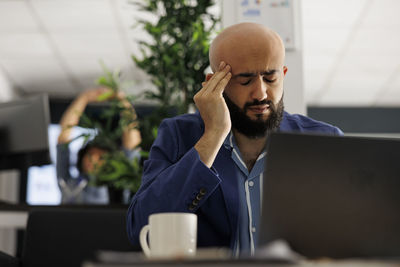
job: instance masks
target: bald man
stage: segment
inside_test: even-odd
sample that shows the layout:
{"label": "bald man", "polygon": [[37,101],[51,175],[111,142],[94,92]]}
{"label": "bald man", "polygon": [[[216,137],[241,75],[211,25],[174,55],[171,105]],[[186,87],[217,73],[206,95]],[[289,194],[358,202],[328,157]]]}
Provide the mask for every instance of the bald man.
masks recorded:
{"label": "bald man", "polygon": [[242,23],[227,28],[220,33],[211,44],[209,55],[213,73],[207,74],[202,89],[193,97],[199,112],[164,120],[159,128],[158,135],[151,149],[149,160],[145,162],[142,185],[133,199],[129,209],[127,223],[129,238],[134,244],[138,244],[138,236],[141,228],[146,225],[150,214],[161,212],[190,212],[198,215],[198,246],[230,247],[235,255],[242,252],[253,254],[256,248],[264,163],[265,157],[265,146],[268,134],[272,131],[295,132],[313,132],[337,135],[343,135],[339,128],[299,115],[292,115],[284,112],[283,95],[283,81],[288,69],[284,66],[285,50],[282,40],[277,33],[261,25],[252,23]]}

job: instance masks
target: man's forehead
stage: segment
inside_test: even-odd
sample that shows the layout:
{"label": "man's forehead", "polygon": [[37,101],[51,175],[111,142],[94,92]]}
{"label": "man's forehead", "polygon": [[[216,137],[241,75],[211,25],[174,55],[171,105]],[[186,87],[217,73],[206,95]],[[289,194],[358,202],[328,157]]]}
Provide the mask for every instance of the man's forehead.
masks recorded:
{"label": "man's forehead", "polygon": [[277,53],[271,53],[268,51],[261,49],[259,50],[255,50],[249,53],[249,51],[237,51],[237,53],[229,53],[228,54],[226,50],[218,59],[225,62],[231,66],[233,75],[240,73],[259,73],[270,72],[280,70],[283,66],[283,62],[284,60],[281,54]]}

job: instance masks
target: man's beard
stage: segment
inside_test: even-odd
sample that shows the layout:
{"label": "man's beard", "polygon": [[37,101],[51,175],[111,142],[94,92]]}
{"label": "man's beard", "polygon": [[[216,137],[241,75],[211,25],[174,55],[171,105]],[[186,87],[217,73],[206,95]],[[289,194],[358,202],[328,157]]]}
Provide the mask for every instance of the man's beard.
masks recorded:
{"label": "man's beard", "polygon": [[[229,97],[223,92],[223,96],[225,100],[230,113],[232,128],[236,129],[239,132],[252,139],[261,138],[267,136],[267,134],[279,128],[281,122],[283,117],[284,106],[283,99],[283,95],[282,97],[276,106],[272,101],[268,100],[261,100],[263,101],[254,100],[253,102],[249,102],[245,103],[243,109],[241,108],[231,101]],[[249,107],[256,105],[264,105],[268,103],[270,112],[267,119],[263,119],[261,114],[257,115],[257,118],[254,120],[247,116],[246,113]]]}

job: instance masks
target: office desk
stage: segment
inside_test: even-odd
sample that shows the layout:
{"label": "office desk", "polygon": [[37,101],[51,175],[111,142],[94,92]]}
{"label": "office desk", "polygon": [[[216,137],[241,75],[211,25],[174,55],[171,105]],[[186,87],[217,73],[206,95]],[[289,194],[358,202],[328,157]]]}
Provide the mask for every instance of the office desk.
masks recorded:
{"label": "office desk", "polygon": [[123,209],[128,210],[128,205],[90,205],[86,204],[78,205],[80,204],[68,205],[56,205],[52,206],[44,205],[39,205],[17,204],[13,204],[5,202],[0,202],[0,228],[5,229],[25,229],[26,227],[29,211],[33,209],[57,208],[80,209]]}
{"label": "office desk", "polygon": [[194,259],[182,260],[150,260],[145,257],[143,253],[139,252],[127,252],[105,251],[100,251],[97,255],[95,261],[87,261],[82,264],[82,267],[125,267],[129,266],[140,267],[140,266],[147,267],[170,266],[191,267],[204,266],[208,267],[243,266],[249,266],[253,267],[264,266],[297,266],[314,267],[318,266],[325,267],[359,267],[363,266],[370,267],[393,266],[400,266],[400,258],[396,260],[361,259],[346,259],[336,260],[324,258],[317,260],[309,260],[302,258],[285,257],[280,254],[273,256],[263,256],[259,255],[251,258],[232,259],[227,253],[226,255],[227,250],[222,248],[201,248]]}
{"label": "office desk", "polygon": [[246,261],[236,262],[230,261],[232,262],[158,262],[160,263],[155,262],[151,262],[139,264],[140,263],[134,264],[123,264],[101,263],[96,263],[88,262],[83,264],[82,267],[126,267],[130,266],[141,267],[139,266],[148,267],[157,267],[168,266],[191,267],[203,266],[210,267],[229,267],[234,266],[238,267],[242,266],[261,267],[277,266],[284,267],[291,267],[294,265],[281,264],[262,262],[256,262]]}
{"label": "office desk", "polygon": [[368,260],[345,260],[305,261],[294,264],[284,263],[280,263],[258,260],[230,260],[228,261],[199,261],[187,262],[183,261],[179,262],[175,261],[154,262],[150,262],[123,264],[103,263],[87,262],[83,263],[82,267],[126,267],[130,266],[139,267],[155,267],[168,266],[191,267],[198,267],[202,266],[209,267],[226,267],[230,266],[239,267],[243,266],[258,267],[268,267],[270,266],[287,267],[299,266],[304,267],[385,267],[400,266],[400,261],[390,261]]}
{"label": "office desk", "polygon": [[27,221],[28,217],[28,212],[24,211],[8,211],[0,210],[0,228],[5,229],[3,228],[22,229],[26,228]]}

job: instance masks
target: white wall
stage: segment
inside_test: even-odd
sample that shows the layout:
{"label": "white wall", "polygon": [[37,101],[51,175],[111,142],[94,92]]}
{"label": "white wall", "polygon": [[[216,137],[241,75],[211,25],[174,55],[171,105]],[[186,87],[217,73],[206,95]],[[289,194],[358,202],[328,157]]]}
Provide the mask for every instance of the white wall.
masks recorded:
{"label": "white wall", "polygon": [[[17,203],[18,199],[18,195],[19,171],[0,171],[0,200],[6,201],[8,202]],[[16,249],[16,230],[12,229],[4,229],[0,228],[0,250],[11,255],[15,255]]]}
{"label": "white wall", "polygon": [[10,101],[12,99],[16,97],[16,94],[14,89],[11,84],[11,83],[0,69],[0,102]]}
{"label": "white wall", "polygon": [[[303,67],[302,37],[300,12],[301,8],[301,1],[296,0],[290,3],[296,3],[293,7],[293,13],[290,18],[282,16],[282,18],[275,18],[275,23],[279,24],[288,23],[288,27],[293,27],[295,42],[295,49],[286,49],[286,66],[288,67],[288,71],[284,81],[285,97],[284,95],[285,106],[285,110],[292,113],[306,114],[306,106],[304,96]],[[242,0],[220,0],[222,12],[222,21],[223,27],[225,27],[241,22],[238,17],[237,6],[244,1]],[[275,29],[273,25],[265,25],[273,29]]]}
{"label": "white wall", "polygon": [[[16,171],[0,171],[0,200],[16,203],[18,199],[18,193],[19,173]],[[13,255],[15,255],[15,240],[16,234],[15,230],[7,229],[0,229],[0,251]],[[14,89],[11,84],[6,77],[0,70],[0,102],[4,102],[9,101],[17,97]]]}

